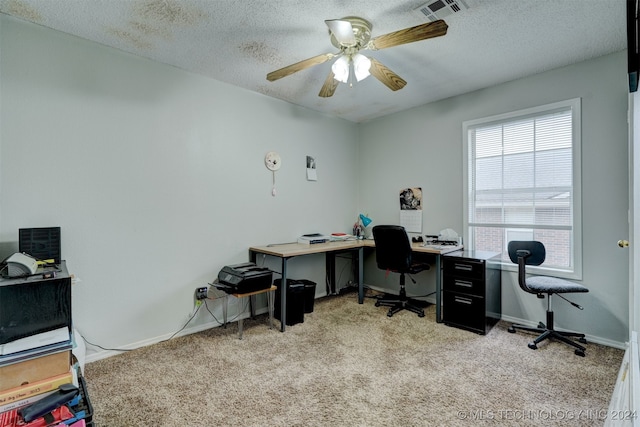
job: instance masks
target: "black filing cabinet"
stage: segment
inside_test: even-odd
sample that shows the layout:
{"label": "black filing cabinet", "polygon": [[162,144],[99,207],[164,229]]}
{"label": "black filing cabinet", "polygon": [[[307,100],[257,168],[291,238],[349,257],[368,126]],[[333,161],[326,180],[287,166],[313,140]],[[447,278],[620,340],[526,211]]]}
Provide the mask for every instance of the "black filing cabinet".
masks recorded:
{"label": "black filing cabinet", "polygon": [[443,322],[448,325],[465,329],[482,334],[488,333],[491,328],[501,317],[501,271],[498,254],[494,252],[482,251],[470,251],[464,250],[443,255]]}

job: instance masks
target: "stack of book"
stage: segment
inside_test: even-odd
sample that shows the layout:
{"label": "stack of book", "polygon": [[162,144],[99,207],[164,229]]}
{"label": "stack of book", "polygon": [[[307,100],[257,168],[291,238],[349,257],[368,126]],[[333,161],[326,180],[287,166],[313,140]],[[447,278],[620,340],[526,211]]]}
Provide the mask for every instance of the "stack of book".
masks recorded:
{"label": "stack of book", "polygon": [[68,272],[65,261],[61,260],[54,265],[38,267],[37,274],[10,278],[0,278],[0,427],[42,427],[59,424],[61,420],[67,425],[91,426],[92,409],[86,391],[86,385],[78,364],[72,362],[72,350],[75,346],[71,315],[71,276]]}
{"label": "stack of book", "polygon": [[58,329],[20,339],[0,345],[0,427],[11,424],[3,423],[3,413],[5,416],[10,412],[34,403],[56,392],[60,385],[71,383],[78,387],[78,379],[76,371],[71,362],[72,336],[67,326]]}

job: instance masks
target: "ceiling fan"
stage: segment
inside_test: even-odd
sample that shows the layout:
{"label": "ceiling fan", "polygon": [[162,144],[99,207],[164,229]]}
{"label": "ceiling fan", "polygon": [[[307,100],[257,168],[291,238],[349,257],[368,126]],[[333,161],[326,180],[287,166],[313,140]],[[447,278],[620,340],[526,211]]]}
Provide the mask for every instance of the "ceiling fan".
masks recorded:
{"label": "ceiling fan", "polygon": [[310,67],[324,63],[337,57],[319,93],[319,97],[332,97],[340,81],[352,85],[354,76],[358,82],[371,74],[393,91],[401,89],[408,83],[387,67],[375,59],[361,54],[362,50],[378,50],[441,36],[446,34],[448,26],[443,20],[439,20],[400,30],[376,37],[371,39],[372,24],[363,18],[352,16],[340,19],[324,20],[329,29],[331,43],[341,51],[337,53],[325,53],[290,65],[267,74],[267,80],[274,81]]}

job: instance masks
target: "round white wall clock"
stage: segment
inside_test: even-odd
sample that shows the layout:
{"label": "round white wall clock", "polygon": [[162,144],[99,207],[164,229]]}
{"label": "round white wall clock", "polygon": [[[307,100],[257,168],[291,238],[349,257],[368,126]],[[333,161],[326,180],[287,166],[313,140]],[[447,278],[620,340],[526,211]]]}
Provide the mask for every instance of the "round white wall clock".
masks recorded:
{"label": "round white wall clock", "polygon": [[273,152],[268,152],[265,157],[265,164],[268,169],[272,171],[276,171],[280,169],[281,165],[281,159],[279,154],[275,152],[271,151]]}
{"label": "round white wall clock", "polygon": [[275,175],[275,171],[279,170],[281,166],[281,159],[280,155],[276,152],[271,151],[266,154],[264,159],[266,167],[272,172],[272,196],[276,197]]}

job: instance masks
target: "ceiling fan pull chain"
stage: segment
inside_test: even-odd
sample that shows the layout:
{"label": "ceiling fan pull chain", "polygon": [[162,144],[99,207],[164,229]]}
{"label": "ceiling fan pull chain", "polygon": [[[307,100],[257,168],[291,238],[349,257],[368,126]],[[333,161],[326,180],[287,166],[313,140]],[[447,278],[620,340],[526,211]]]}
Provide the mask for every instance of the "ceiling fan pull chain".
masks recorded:
{"label": "ceiling fan pull chain", "polygon": [[354,75],[354,69],[353,58],[351,57],[349,57],[349,71],[348,84],[351,89],[353,87]]}

